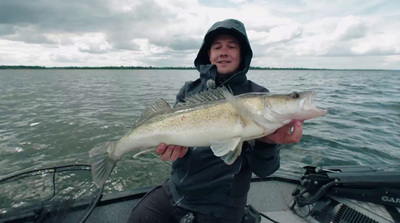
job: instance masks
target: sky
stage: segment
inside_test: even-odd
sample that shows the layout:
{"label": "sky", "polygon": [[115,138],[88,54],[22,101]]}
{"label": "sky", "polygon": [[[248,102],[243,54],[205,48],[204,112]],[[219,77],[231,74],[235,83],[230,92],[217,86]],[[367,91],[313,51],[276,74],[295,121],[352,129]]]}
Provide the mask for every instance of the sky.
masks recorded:
{"label": "sky", "polygon": [[245,0],[67,0],[0,0],[0,65],[32,65],[53,67],[66,66],[192,66],[206,31],[217,21],[232,18],[242,21],[245,25],[253,51],[252,66],[284,68],[302,67],[307,68],[350,69],[400,69],[400,5],[397,0]]}

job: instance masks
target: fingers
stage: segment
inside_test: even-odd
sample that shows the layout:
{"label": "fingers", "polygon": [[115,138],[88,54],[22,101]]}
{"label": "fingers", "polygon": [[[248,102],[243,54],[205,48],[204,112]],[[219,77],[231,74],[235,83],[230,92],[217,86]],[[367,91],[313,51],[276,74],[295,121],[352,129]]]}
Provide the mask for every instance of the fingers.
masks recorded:
{"label": "fingers", "polygon": [[167,148],[167,145],[165,143],[161,143],[161,145],[160,143],[156,150],[156,152],[159,156],[160,155],[164,154]]}
{"label": "fingers", "polygon": [[170,159],[175,146],[171,145],[169,146],[168,146],[166,150],[162,156],[161,157],[163,161],[166,161]]}
{"label": "fingers", "polygon": [[188,151],[188,147],[180,147],[182,148],[178,157],[181,158],[183,158],[187,152]]}
{"label": "fingers", "polygon": [[282,139],[282,144],[297,143],[301,140],[303,130],[303,126],[302,121],[296,121],[289,125],[286,125],[285,131],[286,131]]}
{"label": "fingers", "polygon": [[165,161],[169,160],[170,159],[171,161],[175,161],[179,158],[181,158],[187,153],[188,149],[187,147],[172,145],[167,146],[166,144],[162,143],[157,147],[156,152],[157,154],[161,155],[162,160]]}
{"label": "fingers", "polygon": [[173,161],[177,160],[180,154],[182,147],[178,146],[174,146],[173,151],[172,149],[172,153],[170,157],[171,161]]}
{"label": "fingers", "polygon": [[179,158],[181,158],[187,153],[188,149],[187,147],[178,146],[174,146],[172,150],[172,153],[170,157],[171,161],[174,161],[178,159]]}
{"label": "fingers", "polygon": [[301,139],[303,131],[303,121],[294,121],[294,122],[281,127],[273,133],[264,137],[265,138],[258,139],[264,142],[272,144],[274,143],[279,144],[283,144],[298,143]]}
{"label": "fingers", "polygon": [[291,134],[291,138],[294,143],[296,143],[300,141],[302,136],[303,130],[303,123],[300,121],[296,121],[294,124],[293,128],[293,132]]}

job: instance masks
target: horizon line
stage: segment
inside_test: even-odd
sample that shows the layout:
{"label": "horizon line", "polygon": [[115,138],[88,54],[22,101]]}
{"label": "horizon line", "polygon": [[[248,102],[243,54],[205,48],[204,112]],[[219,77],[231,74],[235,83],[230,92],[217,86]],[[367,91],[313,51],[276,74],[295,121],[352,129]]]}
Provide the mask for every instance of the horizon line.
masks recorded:
{"label": "horizon line", "polygon": [[[0,65],[0,69],[189,69],[187,70],[193,69],[197,69],[193,66],[51,66],[29,65]],[[387,71],[399,71],[399,69],[392,69],[370,68],[318,68],[296,67],[270,67],[250,66],[249,70],[250,69],[257,70],[356,70]]]}

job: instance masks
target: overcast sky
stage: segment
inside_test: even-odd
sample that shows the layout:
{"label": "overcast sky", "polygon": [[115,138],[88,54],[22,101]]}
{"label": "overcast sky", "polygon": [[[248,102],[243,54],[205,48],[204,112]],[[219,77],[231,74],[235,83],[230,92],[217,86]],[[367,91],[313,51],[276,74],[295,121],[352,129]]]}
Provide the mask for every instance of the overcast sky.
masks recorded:
{"label": "overcast sky", "polygon": [[249,0],[126,0],[0,0],[0,65],[82,66],[193,66],[193,62],[206,31],[214,22],[229,18],[239,19],[245,24],[254,54],[251,66],[274,67],[296,67],[344,69],[400,69],[400,5],[398,0],[277,0],[273,1]]}

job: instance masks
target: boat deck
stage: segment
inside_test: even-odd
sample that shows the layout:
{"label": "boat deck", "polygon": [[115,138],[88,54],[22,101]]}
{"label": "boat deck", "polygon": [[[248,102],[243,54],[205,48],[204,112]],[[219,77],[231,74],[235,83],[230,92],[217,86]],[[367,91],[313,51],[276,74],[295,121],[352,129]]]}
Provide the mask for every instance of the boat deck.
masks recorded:
{"label": "boat deck", "polygon": [[[311,223],[326,222],[320,218],[318,221],[311,216],[312,212],[311,213],[312,206],[306,206],[302,208],[296,207],[293,212],[290,208],[292,204],[293,200],[292,192],[299,186],[295,184],[279,181],[264,181],[260,182],[252,182],[247,203],[250,204],[259,211],[275,221],[282,223]],[[346,199],[338,197],[329,197],[342,205],[349,207],[348,210],[349,215],[358,216],[358,220],[352,221],[348,220],[336,221],[339,222],[363,222],[386,223],[393,223],[392,217],[387,210],[383,206],[368,202],[362,202],[350,199]],[[262,223],[271,223],[268,219],[262,217]],[[325,219],[332,219],[336,216],[328,216],[328,213]],[[400,212],[400,207],[396,209]],[[328,222],[337,222],[335,221],[325,221]]]}
{"label": "boat deck", "polygon": [[[313,206],[305,206],[300,209],[297,206],[291,211],[292,200],[293,202],[292,192],[299,186],[298,181],[279,178],[270,178],[266,181],[260,180],[255,180],[251,185],[248,197],[248,204],[252,206],[257,210],[277,222],[284,223],[307,223],[330,222],[352,222],[385,223],[394,222],[388,212],[382,206],[373,204],[366,202],[358,202],[353,200],[330,197],[330,200],[335,199],[334,203],[339,205],[335,205],[334,209],[330,209],[330,214],[324,214],[325,208],[322,212],[324,216],[319,219],[315,219],[315,212],[312,213]],[[0,217],[0,223],[7,222],[36,222],[40,220],[39,222],[79,222],[88,211],[87,207],[90,201],[79,201],[82,203],[66,204],[55,204],[47,203],[43,208],[40,206],[27,210],[22,210],[10,216],[2,216],[6,219]],[[86,222],[88,223],[113,222],[126,222],[132,209],[144,194],[151,189],[151,187],[141,188],[142,189],[131,190],[109,194],[105,194],[101,201],[96,207]],[[340,221],[332,221],[341,206],[347,206],[353,216],[367,219],[367,221]],[[261,223],[268,223],[273,222],[263,217]],[[66,205],[69,208],[65,209]]]}
{"label": "boat deck", "polygon": [[[264,181],[260,182],[253,182],[251,185],[248,197],[248,203],[262,213],[274,220],[278,222],[285,223],[318,223],[310,217],[306,216],[308,213],[304,213],[304,218],[298,216],[290,209],[291,203],[293,200],[291,193],[296,189],[297,185],[292,183],[288,183],[280,181]],[[262,217],[262,223],[272,223],[267,219]]]}

